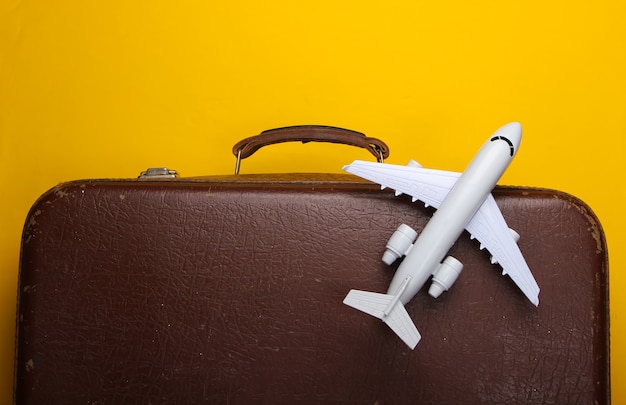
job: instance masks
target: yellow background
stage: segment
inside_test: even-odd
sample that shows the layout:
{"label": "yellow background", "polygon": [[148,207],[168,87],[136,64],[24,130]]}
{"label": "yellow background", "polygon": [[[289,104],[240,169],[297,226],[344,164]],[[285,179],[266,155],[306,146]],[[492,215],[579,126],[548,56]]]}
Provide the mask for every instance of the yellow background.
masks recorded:
{"label": "yellow background", "polygon": [[[0,0],[0,311],[0,396],[0,403],[11,400],[16,283],[21,228],[29,207],[41,193],[60,182],[79,178],[134,177],[144,168],[167,165],[187,176],[231,173],[235,162],[230,150],[235,141],[269,128],[298,124],[324,124],[350,128],[385,140],[391,147],[390,163],[404,163],[412,157],[426,166],[461,171],[487,136],[502,124],[515,120],[523,124],[524,138],[520,152],[500,183],[561,189],[580,197],[592,207],[603,224],[608,239],[610,259],[613,401],[626,403],[626,297],[619,292],[626,286],[624,241],[626,114],[626,3],[620,0],[590,1],[340,1],[276,1],[124,0],[90,1]],[[289,144],[264,149],[243,163],[241,172],[336,171],[354,158],[370,158],[367,152],[343,146]]]}

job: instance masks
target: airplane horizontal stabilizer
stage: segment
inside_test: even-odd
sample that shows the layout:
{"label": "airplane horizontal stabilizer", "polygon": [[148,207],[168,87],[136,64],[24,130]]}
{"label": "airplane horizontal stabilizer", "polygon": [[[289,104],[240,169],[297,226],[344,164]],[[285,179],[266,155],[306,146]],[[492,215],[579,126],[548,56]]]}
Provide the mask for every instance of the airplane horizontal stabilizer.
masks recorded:
{"label": "airplane horizontal stabilizer", "polygon": [[369,292],[357,290],[351,290],[343,301],[345,304],[382,320],[413,350],[421,338],[421,336],[401,302],[397,300],[386,316],[385,312],[394,299],[395,295]]}

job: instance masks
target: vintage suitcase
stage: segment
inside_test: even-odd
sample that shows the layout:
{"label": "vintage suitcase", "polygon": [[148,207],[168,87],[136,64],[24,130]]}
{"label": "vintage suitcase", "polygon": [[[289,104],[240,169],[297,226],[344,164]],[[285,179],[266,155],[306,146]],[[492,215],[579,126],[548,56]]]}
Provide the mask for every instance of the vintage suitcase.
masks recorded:
{"label": "vintage suitcase", "polygon": [[[539,307],[533,306],[466,233],[450,251],[466,265],[453,289],[434,300],[423,290],[405,307],[422,334],[422,340],[413,352],[383,323],[341,303],[351,288],[385,292],[394,273],[379,260],[387,240],[400,222],[422,230],[434,210],[350,175],[253,175],[175,178],[169,170],[155,176],[153,170],[146,178],[122,180],[88,180],[65,183],[51,189],[33,205],[23,232],[19,289],[15,400],[19,403],[63,404],[174,403],[449,403],[606,403],[610,401],[609,377],[607,248],[600,224],[588,206],[571,195],[545,189],[498,187],[492,192],[509,225],[523,236],[518,243],[541,289]],[[275,143],[290,138],[353,143],[355,135],[328,127],[282,129]],[[385,155],[388,151],[367,139],[373,155]],[[337,140],[337,132],[353,140]]]}

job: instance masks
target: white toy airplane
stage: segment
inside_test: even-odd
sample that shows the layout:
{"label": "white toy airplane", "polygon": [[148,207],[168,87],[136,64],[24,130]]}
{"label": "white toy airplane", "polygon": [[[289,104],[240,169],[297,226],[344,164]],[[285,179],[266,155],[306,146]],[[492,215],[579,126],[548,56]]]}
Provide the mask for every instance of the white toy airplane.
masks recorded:
{"label": "white toy airplane", "polygon": [[499,263],[503,269],[503,275],[508,274],[533,304],[538,305],[539,288],[517,245],[519,235],[508,227],[491,193],[497,182],[515,156],[521,140],[521,127],[519,123],[510,123],[497,130],[485,143],[463,173],[426,169],[413,162],[406,166],[357,161],[344,167],[346,171],[380,184],[383,188],[390,187],[396,190],[396,195],[405,194],[412,196],[414,201],[421,200],[428,206],[434,206],[437,210],[416,240],[417,233],[404,223],[395,231],[388,243],[382,260],[389,265],[399,258],[406,256],[394,276],[386,294],[355,290],[350,290],[343,303],[381,319],[413,350],[421,337],[403,305],[407,304],[432,275],[429,295],[437,298],[443,291],[447,291],[456,280],[464,265],[451,256],[446,256],[449,250],[465,229],[481,242],[481,249],[487,248],[492,255],[492,263]]}

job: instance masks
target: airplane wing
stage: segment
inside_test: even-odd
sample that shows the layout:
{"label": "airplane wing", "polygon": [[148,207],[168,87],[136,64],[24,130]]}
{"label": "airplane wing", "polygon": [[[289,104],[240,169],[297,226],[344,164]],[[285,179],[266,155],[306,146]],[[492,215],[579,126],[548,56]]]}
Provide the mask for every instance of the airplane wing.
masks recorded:
{"label": "airplane wing", "polygon": [[384,316],[384,312],[395,296],[389,294],[384,294],[358,290],[351,290],[345,298],[343,303],[349,306],[362,311],[377,318],[381,319],[413,350],[420,340],[421,336],[401,302],[397,302],[387,316]]}
{"label": "airplane wing", "polygon": [[419,200],[423,202],[428,206],[432,206],[438,208],[462,173],[398,165],[386,164],[356,160],[351,164],[343,167],[345,171],[374,182],[380,184],[382,188],[390,187],[396,191],[396,195],[403,194],[410,195],[414,201]]}
{"label": "airplane wing", "polygon": [[481,249],[487,248],[493,257],[492,262],[500,264],[503,269],[503,275],[508,274],[515,283],[536,307],[539,302],[538,296],[540,290],[518,246],[511,233],[493,196],[490,194],[466,227],[471,236],[479,240],[481,244]]}

